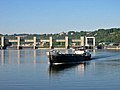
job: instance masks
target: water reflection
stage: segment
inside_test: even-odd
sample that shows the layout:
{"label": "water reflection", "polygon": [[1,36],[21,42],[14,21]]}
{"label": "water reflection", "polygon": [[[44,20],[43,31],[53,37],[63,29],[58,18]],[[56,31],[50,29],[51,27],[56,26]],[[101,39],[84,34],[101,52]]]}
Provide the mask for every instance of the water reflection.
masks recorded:
{"label": "water reflection", "polygon": [[48,59],[45,53],[46,53],[47,50],[0,50],[0,90],[9,90],[7,89],[14,90],[49,90],[47,89],[54,90],[62,89],[65,90],[105,90],[119,90],[120,88],[120,51],[104,51],[106,50],[101,51],[91,52],[92,54],[93,59],[90,61],[86,62],[82,62],[78,64],[72,64],[52,65],[48,65]]}
{"label": "water reflection", "polygon": [[57,75],[63,73],[72,69],[75,69],[75,71],[84,73],[85,70],[87,65],[89,65],[90,62],[79,62],[81,63],[73,64],[74,63],[70,64],[63,64],[53,65],[49,65],[49,70],[48,68],[49,73],[49,77],[51,77],[55,75]]}
{"label": "water reflection", "polygon": [[36,51],[38,50],[0,50],[0,64],[18,64],[31,62],[30,63],[36,64]]}
{"label": "water reflection", "polygon": [[17,52],[18,64],[20,64],[20,50],[17,51]]}
{"label": "water reflection", "polygon": [[4,57],[5,53],[4,50],[1,50],[1,64],[4,64],[5,63],[4,59],[5,55]]}
{"label": "water reflection", "polygon": [[34,57],[33,63],[36,64],[36,50],[34,50],[33,58]]}

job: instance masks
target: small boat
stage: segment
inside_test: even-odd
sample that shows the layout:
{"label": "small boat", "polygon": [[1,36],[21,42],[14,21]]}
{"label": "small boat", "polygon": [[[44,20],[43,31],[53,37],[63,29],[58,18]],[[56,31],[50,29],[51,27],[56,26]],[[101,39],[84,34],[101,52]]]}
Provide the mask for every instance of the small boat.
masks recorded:
{"label": "small boat", "polygon": [[69,49],[68,49],[66,53],[63,53],[59,51],[54,49],[49,51],[50,52],[47,52],[48,57],[49,59],[49,63],[52,64],[57,64],[66,63],[64,64],[69,63],[78,63],[82,61],[92,60],[91,59],[91,54],[86,50],[82,48],[83,49],[79,48],[77,50]]}

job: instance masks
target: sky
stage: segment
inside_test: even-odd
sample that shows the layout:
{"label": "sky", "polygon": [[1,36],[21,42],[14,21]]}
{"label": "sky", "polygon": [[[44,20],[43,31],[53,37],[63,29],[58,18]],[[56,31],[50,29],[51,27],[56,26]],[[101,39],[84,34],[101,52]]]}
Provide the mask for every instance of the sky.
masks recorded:
{"label": "sky", "polygon": [[52,33],[56,33],[72,31],[94,31],[98,29],[115,28],[119,28],[120,26],[120,0],[0,0],[0,34],[18,34],[22,33],[35,34]]}

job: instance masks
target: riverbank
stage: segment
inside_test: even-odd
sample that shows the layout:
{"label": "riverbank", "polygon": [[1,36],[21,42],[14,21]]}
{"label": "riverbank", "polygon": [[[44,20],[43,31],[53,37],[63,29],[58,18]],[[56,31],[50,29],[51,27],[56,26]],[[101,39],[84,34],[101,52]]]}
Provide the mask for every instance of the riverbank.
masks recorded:
{"label": "riverbank", "polygon": [[116,50],[120,50],[120,46],[107,46],[103,49],[107,49]]}

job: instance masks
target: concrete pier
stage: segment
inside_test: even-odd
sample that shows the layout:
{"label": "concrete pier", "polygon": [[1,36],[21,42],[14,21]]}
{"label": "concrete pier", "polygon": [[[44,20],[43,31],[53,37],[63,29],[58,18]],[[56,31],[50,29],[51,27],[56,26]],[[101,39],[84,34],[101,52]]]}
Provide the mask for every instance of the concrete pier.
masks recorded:
{"label": "concrete pier", "polygon": [[2,35],[1,40],[1,44],[3,50],[4,48],[4,37]]}
{"label": "concrete pier", "polygon": [[85,39],[82,35],[81,40],[81,46],[84,46],[85,45],[84,40]]}
{"label": "concrete pier", "polygon": [[69,43],[68,36],[66,36],[65,39],[65,48],[67,49],[69,45],[67,44]]}
{"label": "concrete pier", "polygon": [[53,42],[52,37],[53,36],[49,37],[50,47],[49,48],[51,49],[53,47],[52,40]]}
{"label": "concrete pier", "polygon": [[33,40],[33,49],[36,49],[36,37],[34,37]]}
{"label": "concrete pier", "polygon": [[5,44],[5,37],[3,35],[1,38],[1,46],[0,44],[1,48],[0,46],[1,49],[6,49]]}
{"label": "concrete pier", "polygon": [[19,51],[20,47],[20,36],[18,36],[17,39],[17,48]]}

